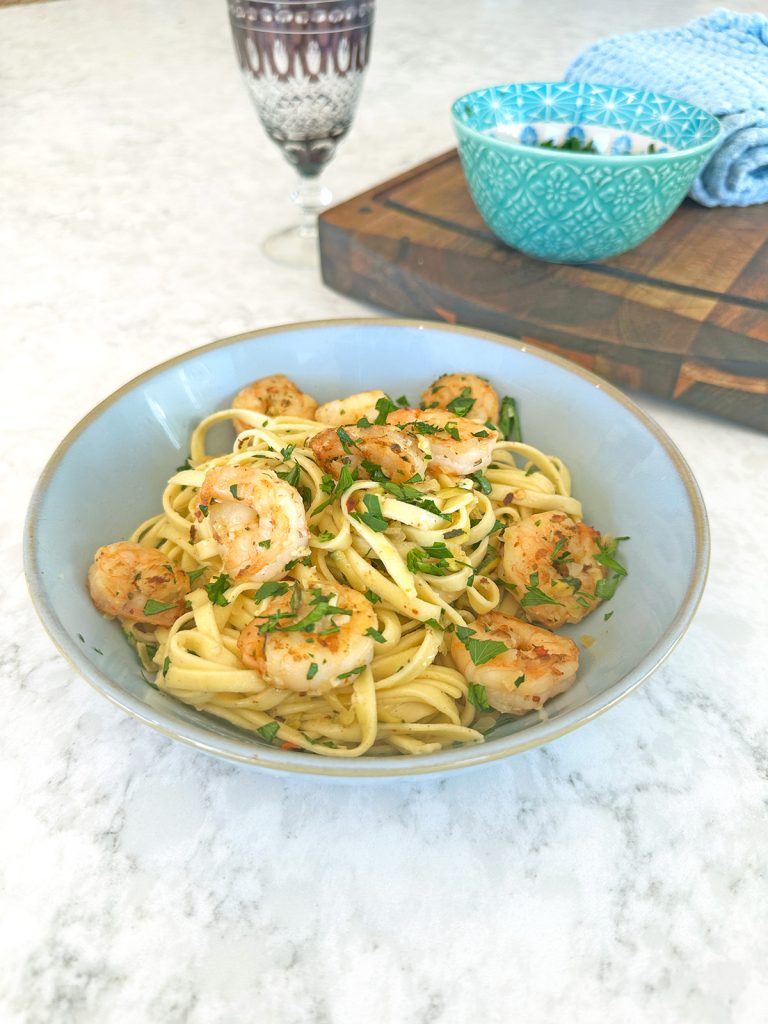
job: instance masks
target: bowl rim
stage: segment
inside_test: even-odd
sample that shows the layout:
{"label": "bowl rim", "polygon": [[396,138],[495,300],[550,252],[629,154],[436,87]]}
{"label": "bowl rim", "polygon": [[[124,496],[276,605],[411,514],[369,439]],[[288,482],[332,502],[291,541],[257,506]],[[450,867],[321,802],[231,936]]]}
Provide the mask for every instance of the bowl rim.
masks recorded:
{"label": "bowl rim", "polygon": [[[598,160],[602,163],[613,163],[620,166],[641,160],[675,162],[711,151],[723,137],[723,126],[718,118],[703,108],[664,93],[591,81],[570,82],[563,80],[532,81],[500,83],[471,90],[458,98],[451,104],[451,118],[457,135],[462,132],[500,150],[524,153],[530,156],[532,151],[543,159],[563,159],[569,162],[574,161],[582,163],[586,160]],[[590,90],[597,88],[618,90],[622,92],[643,92],[650,97],[679,104],[698,114],[703,115],[716,126],[717,130],[711,139],[692,147],[665,152],[638,154],[619,154],[577,153],[565,150],[544,149],[488,134],[478,130],[461,119],[458,113],[459,105],[466,102],[479,93],[516,86],[548,86],[569,85],[583,86]]]}
{"label": "bowl rim", "polygon": [[[563,358],[521,340],[480,329],[419,319],[358,317],[325,319],[269,326],[221,339],[182,352],[135,376],[101,401],[67,433],[47,462],[35,486],[26,515],[23,542],[24,571],[32,603],[54,646],[76,672],[104,697],[159,733],[215,757],[276,772],[354,781],[423,776],[483,765],[548,743],[595,719],[633,691],[667,659],[687,631],[703,594],[709,565],[710,543],[707,515],[700,489],[683,456],[664,430],[629,398],[606,380]],[[507,346],[557,366],[591,384],[619,403],[664,449],[685,488],[694,524],[694,567],[676,616],[647,655],[608,689],[549,723],[545,718],[519,733],[482,743],[453,748],[433,754],[407,757],[336,758],[274,748],[250,740],[211,735],[202,716],[199,724],[169,723],[164,711],[146,706],[140,699],[121,689],[105,672],[85,658],[60,621],[41,580],[36,540],[42,499],[59,464],[82,432],[117,400],[161,372],[208,352],[254,338],[264,338],[291,331],[333,327],[364,327],[368,326],[403,327],[419,329],[434,329]]]}

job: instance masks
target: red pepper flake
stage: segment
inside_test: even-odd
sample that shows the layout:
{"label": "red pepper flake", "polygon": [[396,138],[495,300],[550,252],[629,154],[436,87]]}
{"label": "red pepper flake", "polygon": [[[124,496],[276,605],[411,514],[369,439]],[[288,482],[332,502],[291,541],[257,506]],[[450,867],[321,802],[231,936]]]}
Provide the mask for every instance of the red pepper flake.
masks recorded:
{"label": "red pepper flake", "polygon": [[354,495],[348,498],[346,503],[348,512],[352,512],[355,507],[355,500]]}
{"label": "red pepper flake", "polygon": [[502,501],[503,505],[508,507],[513,503],[514,499],[514,492],[508,492],[504,497]]}
{"label": "red pepper flake", "polygon": [[533,647],[533,653],[538,657],[544,657],[547,653],[547,649],[539,644],[538,646]]}
{"label": "red pepper flake", "polygon": [[301,749],[300,745],[293,743],[289,741],[286,741],[281,744],[281,749],[288,750]]}
{"label": "red pepper flake", "polygon": [[535,695],[531,698],[534,703],[539,703],[541,699],[539,695]]}

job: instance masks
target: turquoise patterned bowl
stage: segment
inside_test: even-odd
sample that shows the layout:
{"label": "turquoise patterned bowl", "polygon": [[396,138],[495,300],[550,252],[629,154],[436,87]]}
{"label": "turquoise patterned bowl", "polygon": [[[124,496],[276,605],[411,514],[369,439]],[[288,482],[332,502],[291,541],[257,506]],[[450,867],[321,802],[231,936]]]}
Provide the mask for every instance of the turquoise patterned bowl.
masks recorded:
{"label": "turquoise patterned bowl", "polygon": [[[720,121],[706,111],[679,100],[645,91],[583,82],[515,83],[476,90],[456,100],[451,110],[464,172],[475,204],[490,229],[507,244],[541,260],[577,263],[602,259],[622,253],[639,244],[667,220],[688,192],[698,171],[716,145],[721,134]],[[542,148],[542,143],[556,147],[590,148],[588,152],[565,148]]]}

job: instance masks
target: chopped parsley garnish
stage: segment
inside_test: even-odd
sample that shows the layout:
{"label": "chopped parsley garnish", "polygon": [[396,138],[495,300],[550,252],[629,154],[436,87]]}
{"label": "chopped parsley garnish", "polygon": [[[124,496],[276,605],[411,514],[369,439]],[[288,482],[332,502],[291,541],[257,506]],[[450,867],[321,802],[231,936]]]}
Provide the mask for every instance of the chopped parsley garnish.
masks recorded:
{"label": "chopped parsley garnish", "polygon": [[498,426],[502,437],[508,440],[520,442],[522,440],[519,415],[515,399],[509,396],[505,396],[502,400],[500,410],[499,422]]}
{"label": "chopped parsley garnish", "polygon": [[356,426],[358,427],[365,428],[369,427],[373,425],[367,417],[363,416],[357,421]]}
{"label": "chopped parsley garnish", "polygon": [[461,643],[467,648],[470,658],[475,666],[480,666],[492,660],[509,649],[503,642],[492,640],[482,640],[474,638],[476,631],[467,626],[456,626],[456,634]]}
{"label": "chopped parsley garnish", "polygon": [[190,456],[187,456],[187,458],[183,464],[176,467],[176,472],[182,472],[182,471],[194,469],[194,467],[190,461]]}
{"label": "chopped parsley garnish", "polygon": [[286,593],[289,588],[289,584],[285,582],[280,582],[270,581],[261,585],[253,595],[253,600],[258,602],[266,598]]}
{"label": "chopped parsley garnish", "polygon": [[608,612],[604,615],[604,621],[608,621],[613,615],[614,614],[613,610]]}
{"label": "chopped parsley garnish", "polygon": [[537,470],[537,465],[532,464],[525,470],[525,476],[527,477],[533,475]]}
{"label": "chopped parsley garnish", "polygon": [[312,515],[317,515],[350,487],[357,479],[357,470],[352,471],[352,473],[346,465],[342,467],[338,480],[334,487],[333,478],[324,475],[322,479],[321,489],[329,495],[314,511]]}
{"label": "chopped parsley garnish", "polygon": [[375,482],[384,483],[389,481],[389,477],[384,473],[381,467],[367,459],[363,459],[361,462],[361,466],[371,480]]}
{"label": "chopped parsley garnish", "polygon": [[207,517],[208,515],[208,505],[204,504],[201,504],[197,507],[199,507],[199,511],[202,513],[203,517]]}
{"label": "chopped parsley garnish", "polygon": [[595,556],[595,560],[613,571],[614,575],[608,578],[599,580],[595,587],[595,596],[601,600],[610,600],[614,595],[618,585],[622,578],[628,574],[626,568],[617,561],[615,557],[619,542],[630,539],[627,537],[620,537],[612,540],[606,545],[599,544],[599,553]]}
{"label": "chopped parsley garnish", "polygon": [[465,387],[457,397],[447,404],[446,408],[457,416],[464,417],[471,411],[476,401],[472,396],[472,392],[470,387]]}
{"label": "chopped parsley garnish", "polygon": [[380,602],[381,598],[376,593],[369,589],[365,591],[364,595],[369,602],[373,604]]}
{"label": "chopped parsley garnish", "polygon": [[259,547],[263,548],[263,549],[267,550],[271,547],[271,542],[270,538],[259,542]]}
{"label": "chopped parsley garnish", "polygon": [[363,671],[366,667],[365,665],[361,665],[347,672],[336,675],[338,679],[345,679],[357,675]]}
{"label": "chopped parsley garnish", "polygon": [[385,396],[377,400],[376,405],[376,409],[378,414],[375,421],[375,425],[381,425],[386,423],[389,414],[398,410],[399,406],[389,398]]}
{"label": "chopped parsley garnish", "polygon": [[557,601],[542,591],[539,587],[539,573],[534,573],[529,576],[529,582],[526,588],[526,592],[520,602],[521,607],[544,604],[550,604],[562,606],[562,602]]}
{"label": "chopped parsley garnish", "polygon": [[483,430],[477,432],[473,432],[472,435],[474,437],[481,438],[485,438],[491,435],[488,430],[483,429]]}
{"label": "chopped parsley garnish", "polygon": [[162,673],[163,677],[166,677],[170,667],[171,661],[169,656],[166,656],[163,663],[162,669]]}
{"label": "chopped parsley garnish", "polygon": [[444,542],[439,542],[423,548],[415,547],[408,552],[406,558],[407,569],[412,573],[422,572],[430,575],[443,576],[451,574],[457,571],[459,566],[467,564],[457,560]]}
{"label": "chopped parsley garnish", "polygon": [[496,520],[494,524],[489,533],[489,536],[498,531],[505,529],[505,525],[503,521]]}
{"label": "chopped parsley garnish", "polygon": [[328,531],[324,531],[317,535],[317,540],[323,543],[329,542],[335,539],[335,534]]}
{"label": "chopped parsley garnish", "polygon": [[522,674],[513,681],[513,685],[517,688],[525,681],[525,676],[526,675]]}
{"label": "chopped parsley garnish", "polygon": [[423,509],[445,520],[450,521],[450,515],[442,513],[434,501],[422,494],[419,490],[408,483],[399,484],[386,481],[382,485],[384,490],[399,500]]}
{"label": "chopped parsley garnish", "polygon": [[470,475],[470,480],[471,478],[483,495],[487,495],[491,493],[492,489],[492,484],[482,472],[477,472]]}
{"label": "chopped parsley garnish", "polygon": [[578,592],[581,588],[581,580],[575,577],[569,576],[563,576],[560,581],[568,585],[573,589],[574,593]]}
{"label": "chopped parsley garnish", "polygon": [[293,444],[289,444],[288,446],[282,449],[280,453],[282,457],[287,462],[291,457],[296,446]]}
{"label": "chopped parsley garnish", "polygon": [[221,573],[217,578],[204,586],[209,599],[213,604],[223,607],[227,606],[229,602],[224,596],[225,591],[231,586],[231,581],[229,577],[226,573]]}
{"label": "chopped parsley garnish", "polygon": [[445,629],[438,620],[434,618],[430,618],[425,620],[425,624],[434,628],[441,629]]}
{"label": "chopped parsley garnish", "polygon": [[456,441],[459,442],[460,440],[460,435],[458,429],[456,425],[449,422],[442,427],[443,430]]}
{"label": "chopped parsley garnish", "polygon": [[[539,148],[567,151],[577,153],[597,154],[599,151],[592,140],[582,141],[575,135],[567,138],[560,143],[556,143],[551,139],[540,142],[536,144]],[[648,152],[655,152],[655,147],[652,151],[649,146]]]}
{"label": "chopped parsley garnish", "polygon": [[298,488],[300,480],[300,467],[296,462],[289,471],[277,471],[276,475],[295,488]]}
{"label": "chopped parsley garnish", "polygon": [[599,549],[599,553],[594,556],[594,560],[608,568],[620,576],[627,576],[627,569],[622,565],[613,557],[617,550],[620,541],[629,539],[628,536],[614,539],[605,545],[598,544]]}
{"label": "chopped parsley garnish", "polygon": [[[323,594],[321,589],[317,587],[312,589],[312,596],[310,600],[310,610],[299,620],[287,625],[281,620],[296,618],[299,600],[298,591],[294,588],[291,611],[284,613],[279,612],[269,616],[265,616],[265,621],[259,627],[259,632],[263,635],[272,631],[287,632],[314,632],[315,625],[327,616],[344,615],[350,617],[353,613],[351,609],[340,608],[332,602],[336,599],[331,595]],[[331,618],[331,626],[317,635],[328,635],[339,631],[339,628]]]}
{"label": "chopped parsley garnish", "polygon": [[572,560],[571,552],[563,550],[567,542],[565,538],[561,538],[554,546],[551,558],[552,562],[556,565],[559,563],[564,563]]}
{"label": "chopped parsley garnish", "polygon": [[353,518],[364,523],[376,532],[382,532],[386,530],[389,524],[382,514],[379,498],[375,494],[368,493],[362,498],[367,511],[363,513],[352,513]]}
{"label": "chopped parsley garnish", "polygon": [[153,599],[146,600],[143,610],[143,614],[150,616],[158,614],[176,607],[176,603],[165,603],[157,601]]}
{"label": "chopped parsley garnish", "polygon": [[452,539],[456,537],[464,535],[464,531],[461,527],[456,529],[453,529],[445,533],[444,535],[446,539]]}
{"label": "chopped parsley garnish", "polygon": [[485,686],[481,684],[469,683],[467,697],[468,702],[474,706],[479,710],[486,711],[490,711],[491,707],[489,703]]}
{"label": "chopped parsley garnish", "polygon": [[205,566],[188,572],[188,577],[190,584],[194,583],[206,570]]}
{"label": "chopped parsley garnish", "polygon": [[366,635],[370,636],[378,643],[385,643],[386,639],[381,632],[373,627],[369,627],[366,631]]}
{"label": "chopped parsley garnish", "polygon": [[309,665],[306,676],[307,680],[312,680],[317,673],[319,668],[317,663],[313,662]]}
{"label": "chopped parsley garnish", "polygon": [[238,497],[238,492],[237,494],[238,484],[232,484],[229,489],[232,495],[235,500],[243,500]]}
{"label": "chopped parsley garnish", "polygon": [[347,454],[351,454],[351,449],[355,447],[359,447],[359,441],[353,440],[343,426],[339,426],[336,431],[343,450]]}
{"label": "chopped parsley garnish", "polygon": [[276,736],[280,727],[278,722],[272,722],[257,728],[256,731],[261,737],[271,744]]}
{"label": "chopped parsley garnish", "polygon": [[412,428],[415,433],[428,436],[436,434],[440,428],[424,421],[416,420],[411,423],[402,425],[402,427],[408,426]]}
{"label": "chopped parsley garnish", "polygon": [[82,643],[85,643],[85,639],[83,635],[80,633],[77,634],[77,635],[79,639]]}

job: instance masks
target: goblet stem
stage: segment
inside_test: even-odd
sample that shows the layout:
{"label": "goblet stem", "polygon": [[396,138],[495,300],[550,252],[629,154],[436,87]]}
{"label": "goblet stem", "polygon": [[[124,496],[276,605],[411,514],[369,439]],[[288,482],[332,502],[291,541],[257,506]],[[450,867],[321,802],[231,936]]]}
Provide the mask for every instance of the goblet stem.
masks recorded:
{"label": "goblet stem", "polygon": [[320,183],[316,178],[308,179],[299,176],[296,187],[291,194],[291,199],[298,207],[300,211],[299,233],[304,237],[316,239],[318,235],[318,217],[330,204],[332,200],[332,192],[328,187]]}
{"label": "goblet stem", "polygon": [[296,187],[291,194],[291,198],[298,208],[300,213],[299,222],[268,237],[263,244],[263,251],[273,261],[286,265],[297,267],[317,267],[319,263],[318,238],[318,215],[331,204],[332,196],[331,190],[314,178],[310,179],[299,175]]}

